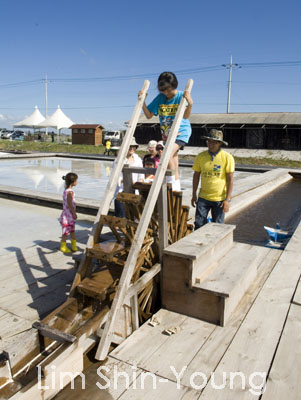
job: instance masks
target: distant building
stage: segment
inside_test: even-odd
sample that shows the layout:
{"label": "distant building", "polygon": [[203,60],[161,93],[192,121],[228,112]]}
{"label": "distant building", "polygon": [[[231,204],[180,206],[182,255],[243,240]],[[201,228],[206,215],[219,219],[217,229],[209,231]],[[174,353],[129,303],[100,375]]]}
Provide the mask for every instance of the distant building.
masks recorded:
{"label": "distant building", "polygon": [[97,145],[101,145],[102,143],[102,132],[104,128],[102,125],[92,124],[77,124],[71,126],[72,132],[72,144],[76,144]]}
{"label": "distant building", "polygon": [[[218,114],[193,114],[189,117],[192,127],[192,134],[188,145],[193,146],[205,146],[205,141],[200,137],[207,133],[212,128],[222,129],[224,133],[224,139],[229,143],[229,147],[234,148],[269,149],[301,150],[301,113],[277,112],[275,113],[240,113]],[[148,120],[141,115],[135,133],[135,138],[139,144],[146,144],[150,140],[161,140],[161,137],[158,117],[154,117]]]}

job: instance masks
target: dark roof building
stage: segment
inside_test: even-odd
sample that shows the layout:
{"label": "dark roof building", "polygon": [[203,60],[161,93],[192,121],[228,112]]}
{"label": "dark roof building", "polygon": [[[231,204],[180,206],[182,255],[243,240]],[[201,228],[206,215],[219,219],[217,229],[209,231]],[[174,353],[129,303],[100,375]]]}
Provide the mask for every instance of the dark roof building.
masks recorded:
{"label": "dark roof building", "polygon": [[[301,113],[285,113],[240,113],[218,114],[191,114],[190,119],[192,127],[192,134],[190,138],[189,145],[194,146],[202,146],[206,143],[200,138],[207,133],[212,128],[222,129],[224,133],[224,139],[229,143],[229,147],[236,148],[286,149],[287,150],[297,150],[301,149]],[[139,120],[135,134],[136,139],[138,143],[144,144],[152,139],[161,140],[161,137],[158,117],[154,117],[148,120],[142,115]]]}

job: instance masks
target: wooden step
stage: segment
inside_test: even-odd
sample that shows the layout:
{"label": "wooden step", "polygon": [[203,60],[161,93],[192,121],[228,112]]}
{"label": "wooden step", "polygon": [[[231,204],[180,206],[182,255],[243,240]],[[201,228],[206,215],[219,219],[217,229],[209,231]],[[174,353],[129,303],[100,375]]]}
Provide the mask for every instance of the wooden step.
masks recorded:
{"label": "wooden step", "polygon": [[163,257],[163,273],[166,277],[174,275],[173,268],[173,264],[179,262],[182,264],[183,273],[187,282],[191,288],[195,282],[196,278],[205,277],[216,267],[217,261],[229,251],[233,243],[233,232],[236,226],[214,223],[210,223],[197,230],[175,243],[169,246],[164,250]]}
{"label": "wooden step", "polygon": [[[256,277],[258,266],[268,252],[268,248],[238,243],[233,243],[231,248],[228,241],[224,241],[227,235],[220,240],[224,242],[219,250],[217,241],[220,237],[219,235],[213,236],[214,231],[219,232],[227,226],[214,224],[209,224],[211,232],[207,237],[199,230],[179,241],[178,246],[182,241],[182,246],[177,249],[177,253],[169,250],[175,245],[170,246],[164,251],[162,281],[162,304],[164,308],[222,326],[226,324],[233,312]],[[197,240],[202,234],[207,243],[199,247],[199,252],[197,252]],[[195,236],[192,246],[183,246],[193,235]],[[192,274],[194,269],[199,270],[199,275]]]}
{"label": "wooden step", "polygon": [[105,261],[109,262],[113,262],[116,256],[122,256],[126,254],[129,250],[129,247],[125,245],[124,241],[120,243],[116,241],[104,241],[99,243],[94,244],[92,248],[87,248],[86,251],[87,256],[99,259]]}
{"label": "wooden step", "polygon": [[221,304],[220,310],[220,314],[218,318],[221,326],[225,326],[228,320],[250,286],[257,276],[257,268],[260,262],[268,252],[267,248],[252,246],[247,244],[235,243],[233,247],[220,261],[217,268],[203,281],[195,280],[197,281],[192,287],[200,293],[212,295],[218,298]]}
{"label": "wooden step", "polygon": [[104,266],[100,271],[92,273],[91,277],[86,277],[77,287],[78,292],[84,295],[103,301],[108,297],[106,296],[112,292],[112,286],[116,280],[120,278],[121,274],[121,269],[117,266]]}

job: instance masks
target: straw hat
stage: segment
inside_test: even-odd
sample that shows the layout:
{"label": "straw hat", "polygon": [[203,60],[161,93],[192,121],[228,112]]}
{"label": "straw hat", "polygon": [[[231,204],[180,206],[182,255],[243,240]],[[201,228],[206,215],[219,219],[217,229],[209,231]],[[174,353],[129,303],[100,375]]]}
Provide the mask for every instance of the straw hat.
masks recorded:
{"label": "straw hat", "polygon": [[133,138],[132,136],[132,139],[130,143],[130,147],[133,146],[134,147],[135,145],[136,149],[139,147],[139,146],[136,141],[134,136]]}
{"label": "straw hat", "polygon": [[201,136],[202,139],[210,140],[214,140],[222,143],[227,146],[228,146],[228,144],[227,142],[223,140],[223,132],[220,130],[214,129],[212,129],[208,132],[210,133],[206,136]]}

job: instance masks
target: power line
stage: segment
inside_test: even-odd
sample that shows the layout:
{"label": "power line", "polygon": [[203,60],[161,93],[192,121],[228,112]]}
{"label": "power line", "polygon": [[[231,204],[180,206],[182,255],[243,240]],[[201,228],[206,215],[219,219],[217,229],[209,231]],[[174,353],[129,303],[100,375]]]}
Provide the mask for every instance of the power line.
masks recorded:
{"label": "power line", "polygon": [[[77,83],[84,82],[82,83],[95,82],[120,81],[125,80],[133,80],[157,77],[161,72],[151,72],[153,73],[148,73],[128,75],[103,76],[99,77],[91,77],[69,78],[48,78],[49,83],[63,82],[68,83]],[[301,61],[297,60],[298,61],[265,62],[243,63],[239,63],[239,66],[245,69],[246,68],[291,67],[301,66]],[[221,65],[215,65],[191,68],[178,70],[174,70],[174,73],[178,75],[185,75],[202,73],[209,72],[221,71],[227,64],[223,64]],[[11,88],[31,85],[35,85],[40,84],[45,82],[45,79],[36,79],[34,80],[24,81],[4,84],[0,84],[0,88]]]}
{"label": "power line", "polygon": [[37,80],[23,81],[14,83],[2,84],[1,83],[0,88],[5,88],[25,86],[40,84],[44,82],[44,79],[35,79]]}
{"label": "power line", "polygon": [[284,61],[282,62],[270,62],[244,63],[240,63],[240,65],[244,68],[256,68],[275,67],[290,67],[301,66],[301,61]]}
{"label": "power line", "polygon": [[[65,110],[78,110],[95,109],[118,108],[130,108],[134,107],[134,103],[130,105],[116,105],[94,106],[77,106],[75,107],[71,106],[61,107]],[[232,105],[239,106],[294,106],[301,106],[301,103],[237,103],[233,102]],[[194,102],[195,105],[225,105],[225,102]],[[32,108],[26,107],[0,107],[3,110],[32,110]],[[51,110],[55,110],[58,108],[56,107],[50,107],[47,109]]]}
{"label": "power line", "polygon": [[242,81],[232,80],[232,82],[238,84],[254,84],[271,85],[301,85],[301,82],[273,82],[255,81]]}

